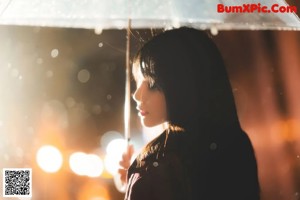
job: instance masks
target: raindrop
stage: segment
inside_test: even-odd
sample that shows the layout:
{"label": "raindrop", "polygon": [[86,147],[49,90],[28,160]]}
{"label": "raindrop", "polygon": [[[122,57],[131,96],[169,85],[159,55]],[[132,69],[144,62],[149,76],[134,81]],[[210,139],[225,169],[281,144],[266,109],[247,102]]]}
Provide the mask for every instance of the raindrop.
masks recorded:
{"label": "raindrop", "polygon": [[51,52],[51,57],[56,58],[57,57],[59,53],[58,49],[53,49]]}
{"label": "raindrop", "polygon": [[218,29],[217,28],[213,26],[214,27],[211,27],[210,31],[212,35],[216,36],[218,33]]}
{"label": "raindrop", "polygon": [[98,45],[100,48],[103,47],[103,43],[101,41]]}
{"label": "raindrop", "polygon": [[12,69],[11,74],[11,76],[16,77],[19,75],[19,71],[16,69]]}
{"label": "raindrop", "polygon": [[109,93],[106,98],[108,99],[106,100],[111,100],[112,98],[112,97]]}
{"label": "raindrop", "polygon": [[65,102],[67,106],[68,108],[69,106],[69,108],[74,106],[76,104],[75,100],[71,97],[68,97],[65,101]]}
{"label": "raindrop", "polygon": [[43,64],[43,59],[41,58],[37,58],[36,61],[36,63],[40,65]]}
{"label": "raindrop", "polygon": [[90,72],[88,70],[84,69],[82,70],[80,70],[78,74],[78,79],[81,83],[85,83],[89,81],[90,77]]}
{"label": "raindrop", "polygon": [[100,114],[102,111],[102,109],[100,105],[94,105],[92,108],[92,112],[95,114]]}
{"label": "raindrop", "polygon": [[98,35],[102,34],[103,29],[100,27],[96,27],[94,31],[95,34]]}
{"label": "raindrop", "polygon": [[300,157],[299,155],[297,155],[297,159],[299,159]]}
{"label": "raindrop", "polygon": [[46,72],[46,77],[48,78],[52,78],[54,74],[53,71],[49,70]]}

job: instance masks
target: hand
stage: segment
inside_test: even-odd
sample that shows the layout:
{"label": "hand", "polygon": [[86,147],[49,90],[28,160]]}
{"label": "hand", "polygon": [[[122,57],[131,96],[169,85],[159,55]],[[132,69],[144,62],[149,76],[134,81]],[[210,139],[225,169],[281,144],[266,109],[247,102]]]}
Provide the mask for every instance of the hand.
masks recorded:
{"label": "hand", "polygon": [[131,159],[134,152],[134,150],[133,145],[128,145],[126,152],[124,152],[122,156],[122,160],[119,163],[119,164],[121,168],[119,168],[118,172],[120,176],[120,178],[122,182],[122,183],[126,184],[127,180],[127,173],[129,166],[130,168],[131,163]]}

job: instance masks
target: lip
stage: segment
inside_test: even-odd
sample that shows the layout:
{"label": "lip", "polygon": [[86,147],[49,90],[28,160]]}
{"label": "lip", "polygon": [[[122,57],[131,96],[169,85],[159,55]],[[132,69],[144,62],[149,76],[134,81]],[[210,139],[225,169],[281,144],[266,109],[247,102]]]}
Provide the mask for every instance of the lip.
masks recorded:
{"label": "lip", "polygon": [[139,116],[145,117],[144,116],[148,115],[148,112],[141,110],[139,112]]}
{"label": "lip", "polygon": [[138,115],[142,117],[143,117],[149,114],[148,112],[139,107],[136,107],[139,112]]}

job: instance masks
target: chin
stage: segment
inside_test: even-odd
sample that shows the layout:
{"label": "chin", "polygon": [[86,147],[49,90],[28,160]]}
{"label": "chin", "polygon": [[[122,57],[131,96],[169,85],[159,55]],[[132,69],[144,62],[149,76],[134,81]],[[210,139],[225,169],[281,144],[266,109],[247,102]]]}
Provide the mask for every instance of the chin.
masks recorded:
{"label": "chin", "polygon": [[149,128],[153,127],[159,124],[155,124],[147,122],[142,122],[142,126]]}
{"label": "chin", "polygon": [[155,122],[156,121],[145,120],[141,120],[142,127],[143,126],[149,128],[150,128],[163,124],[161,123],[165,123],[163,121]]}

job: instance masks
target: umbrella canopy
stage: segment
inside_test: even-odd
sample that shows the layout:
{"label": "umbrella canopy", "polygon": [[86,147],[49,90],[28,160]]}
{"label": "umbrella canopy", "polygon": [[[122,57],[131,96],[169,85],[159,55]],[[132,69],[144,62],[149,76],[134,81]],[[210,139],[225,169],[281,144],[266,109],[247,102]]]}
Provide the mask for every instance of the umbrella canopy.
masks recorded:
{"label": "umbrella canopy", "polygon": [[[149,1],[135,0],[50,0],[0,0],[0,24],[19,25],[26,25],[58,27],[89,28],[101,28],[105,29],[120,28],[126,28],[128,25],[128,19],[132,19],[132,28],[160,28],[186,26],[192,26],[199,29],[205,29],[213,27],[220,29],[252,29],[256,30],[260,29],[300,29],[300,21],[295,13],[297,8],[294,6],[290,6],[283,0],[252,0],[248,1],[242,0],[238,1],[234,0],[205,0],[201,1],[197,0],[166,0],[164,1],[158,0]],[[232,10],[226,12],[225,7]]]}

